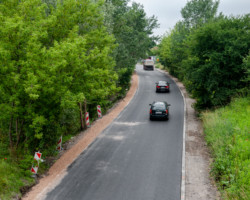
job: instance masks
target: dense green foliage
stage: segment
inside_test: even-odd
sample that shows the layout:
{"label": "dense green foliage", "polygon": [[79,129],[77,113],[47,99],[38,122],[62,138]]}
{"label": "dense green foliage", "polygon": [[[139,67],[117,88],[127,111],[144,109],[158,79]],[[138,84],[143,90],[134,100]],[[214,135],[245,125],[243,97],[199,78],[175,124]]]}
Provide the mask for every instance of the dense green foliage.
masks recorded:
{"label": "dense green foliage", "polygon": [[184,22],[178,22],[175,26],[173,30],[166,36],[162,38],[161,42],[159,45],[159,49],[158,49],[160,61],[164,66],[168,68],[169,72],[182,80],[183,80],[183,76],[185,75],[184,70],[182,67],[182,62],[187,56],[185,53],[185,49],[184,42],[189,32],[185,27],[183,23]]}
{"label": "dense green foliage", "polygon": [[[52,9],[50,14],[46,14],[46,5],[37,0],[33,0],[20,2],[15,0],[0,4],[0,10],[2,15],[1,22],[0,38],[1,42],[0,60],[1,70],[0,102],[1,116],[0,120],[1,126],[0,133],[9,136],[10,149],[12,149],[25,141],[25,147],[30,150],[53,147],[59,135],[60,135],[72,128],[76,131],[79,127],[80,120],[77,120],[79,113],[79,108],[78,104],[86,100],[91,102],[96,100],[96,103],[103,104],[105,100],[117,91],[116,86],[117,76],[113,69],[115,63],[111,56],[112,51],[114,48],[114,37],[108,34],[103,25],[98,4],[94,4],[89,1],[76,1],[66,0],[62,3],[58,3],[56,9]],[[81,3],[86,4],[81,7]],[[84,11],[89,9],[89,13]]]}
{"label": "dense green foliage", "polygon": [[[147,18],[141,5],[134,3],[130,7],[127,0],[114,0],[110,1],[94,0],[4,0],[0,2],[0,148],[1,158],[6,157],[9,162],[4,161],[0,163],[0,175],[4,173],[3,169],[8,165],[12,165],[17,173],[10,175],[17,178],[17,183],[12,182],[6,178],[1,178],[0,185],[1,191],[6,193],[5,197],[1,196],[1,200],[9,197],[12,193],[18,191],[20,186],[24,185],[20,179],[26,179],[30,169],[34,152],[39,150],[43,153],[43,157],[54,154],[57,141],[62,134],[65,139],[77,133],[80,129],[84,128],[83,113],[88,111],[92,121],[97,115],[96,106],[100,104],[104,113],[117,98],[121,97],[129,86],[132,72],[138,59],[146,56],[147,51],[154,45],[155,38],[151,36],[152,30],[158,26],[155,17]],[[12,191],[4,190],[9,184],[14,186]]]}
{"label": "dense green foliage", "polygon": [[[218,5],[218,1],[206,0],[208,1],[194,0],[187,3],[186,7],[182,8],[182,13],[184,20],[177,23],[173,29],[163,37],[159,46],[159,55],[162,64],[167,67],[171,74],[175,75],[184,82],[188,90],[193,96],[197,100],[196,107],[200,109],[209,108],[216,106],[221,106],[229,102],[231,97],[241,90],[246,93],[249,88],[249,65],[246,64],[249,53],[250,41],[250,35],[249,31],[250,27],[250,15],[238,17],[225,17],[221,15],[218,17],[215,16]],[[199,15],[199,20],[195,17]]]}
{"label": "dense green foliage", "polygon": [[182,7],[181,14],[184,19],[184,23],[187,28],[198,27],[205,23],[209,22],[214,17],[216,13],[218,8],[219,2],[218,0],[212,1],[214,0],[191,0],[190,2],[189,0],[183,9]]}
{"label": "dense green foliage", "polygon": [[203,117],[205,128],[206,140],[212,150],[214,160],[212,173],[217,181],[225,199],[249,199],[250,195],[249,184],[250,186],[250,176],[249,171],[250,165],[249,122],[249,111],[250,51],[250,14],[236,17],[227,17],[222,15],[216,16],[219,1],[207,0],[190,0],[181,11],[183,20],[178,22],[173,29],[164,36],[158,46],[158,54],[161,62],[170,73],[182,80],[187,89],[196,100],[195,108],[201,111],[207,108],[213,109],[227,105],[233,97],[239,94],[245,98],[239,99],[234,101],[228,107],[222,108],[214,112],[203,113]]}
{"label": "dense green foliage", "polygon": [[134,66],[140,58],[145,58],[149,51],[155,44],[157,37],[153,36],[152,33],[153,29],[158,27],[157,21],[154,16],[150,17],[146,17],[146,13],[143,9],[142,5],[133,2],[131,7],[127,7],[128,0],[108,0],[106,4],[110,5],[107,10],[109,13],[108,21],[115,37],[118,46],[114,52],[114,57],[116,61],[115,69],[119,76],[119,85],[123,88],[127,88],[130,81],[130,77],[134,69]]}
{"label": "dense green foliage", "polygon": [[250,187],[249,189],[250,181],[250,133],[249,135],[250,125],[249,117],[250,113],[250,99],[246,97],[242,98],[236,99],[229,105],[214,112],[204,112],[202,116],[204,123],[205,136],[209,146],[211,147],[214,158],[212,173],[215,177],[219,184],[220,188],[224,190],[223,197],[226,199],[249,199],[250,195]]}
{"label": "dense green foliage", "polygon": [[246,78],[246,69],[243,64],[243,59],[249,54],[250,40],[250,36],[249,31],[250,27],[249,20],[250,20],[249,15],[241,18],[221,19],[213,23],[208,23],[201,28],[196,30],[190,35],[189,39],[186,43],[188,47],[188,59],[183,61],[183,66],[186,72],[187,88],[192,92],[193,96],[197,99],[197,103],[201,108],[222,105],[230,101],[230,99],[237,91],[239,89],[246,87],[246,83],[242,82],[241,80]]}

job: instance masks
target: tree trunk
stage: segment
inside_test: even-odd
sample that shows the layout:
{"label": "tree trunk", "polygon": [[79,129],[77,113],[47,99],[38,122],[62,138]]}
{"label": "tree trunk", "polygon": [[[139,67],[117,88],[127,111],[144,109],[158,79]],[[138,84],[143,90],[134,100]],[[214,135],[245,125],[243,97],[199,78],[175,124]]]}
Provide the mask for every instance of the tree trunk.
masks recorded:
{"label": "tree trunk", "polygon": [[[19,136],[18,131],[18,118],[16,118],[16,134],[17,140]],[[16,145],[16,147],[17,147],[17,146]]]}
{"label": "tree trunk", "polygon": [[[18,127],[17,129],[18,124],[16,124],[16,129],[17,133],[16,131],[17,137],[16,148],[17,150],[20,141],[22,130],[23,125],[24,121],[23,119],[19,129],[18,131]],[[15,122],[18,123],[18,121]]]}
{"label": "tree trunk", "polygon": [[87,100],[85,100],[84,103],[84,125],[86,128],[87,124],[86,126],[86,121],[85,117],[87,117],[85,115],[87,111]]}
{"label": "tree trunk", "polygon": [[79,103],[80,113],[81,126],[81,130],[85,129],[84,128],[84,121],[82,111],[82,105],[83,104]]}
{"label": "tree trunk", "polygon": [[12,151],[13,147],[13,143],[12,134],[11,129],[12,131],[12,126],[13,116],[11,116],[11,118],[9,128],[9,136],[10,148]]}

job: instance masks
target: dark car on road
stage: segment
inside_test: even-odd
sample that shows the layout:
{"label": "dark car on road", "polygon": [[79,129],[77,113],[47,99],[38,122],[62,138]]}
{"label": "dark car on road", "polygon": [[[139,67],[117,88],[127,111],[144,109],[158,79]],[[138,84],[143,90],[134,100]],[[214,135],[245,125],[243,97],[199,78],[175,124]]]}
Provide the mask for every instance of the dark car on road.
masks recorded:
{"label": "dark car on road", "polygon": [[149,104],[150,106],[150,114],[149,112],[150,116],[149,115],[150,119],[150,120],[155,119],[163,119],[168,120],[169,118],[169,106],[171,105],[164,101],[156,101],[151,104]]}
{"label": "dark car on road", "polygon": [[156,92],[169,92],[170,90],[170,84],[166,81],[159,81],[157,82],[156,83]]}

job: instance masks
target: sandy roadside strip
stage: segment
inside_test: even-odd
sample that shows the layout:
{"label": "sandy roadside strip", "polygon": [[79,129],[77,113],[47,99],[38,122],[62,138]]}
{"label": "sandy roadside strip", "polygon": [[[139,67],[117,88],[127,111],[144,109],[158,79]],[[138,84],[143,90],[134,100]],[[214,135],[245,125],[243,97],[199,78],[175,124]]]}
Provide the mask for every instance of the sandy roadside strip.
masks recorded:
{"label": "sandy roadside strip", "polygon": [[99,119],[94,122],[91,127],[84,131],[84,136],[73,146],[65,152],[62,155],[52,166],[48,171],[48,175],[40,179],[38,184],[32,187],[31,191],[26,194],[22,199],[25,200],[32,200],[39,199],[39,200],[44,198],[47,192],[51,191],[62,179],[67,173],[66,171],[68,166],[84,151],[107,126],[116,118],[119,114],[129,103],[132,99],[138,87],[138,77],[135,72],[132,77],[130,90],[128,92],[125,98],[118,103],[106,115]]}
{"label": "sandy roadside strip", "polygon": [[193,107],[195,100],[191,98],[186,90],[185,85],[176,78],[172,76],[167,72],[163,70],[158,70],[170,77],[176,83],[180,90],[182,94],[184,99],[185,109],[185,125],[183,139],[184,139],[183,144],[182,176],[181,200],[215,200],[220,199],[220,195],[212,179],[209,174],[210,170],[211,156],[207,147],[204,137],[202,121],[197,117],[197,113]]}

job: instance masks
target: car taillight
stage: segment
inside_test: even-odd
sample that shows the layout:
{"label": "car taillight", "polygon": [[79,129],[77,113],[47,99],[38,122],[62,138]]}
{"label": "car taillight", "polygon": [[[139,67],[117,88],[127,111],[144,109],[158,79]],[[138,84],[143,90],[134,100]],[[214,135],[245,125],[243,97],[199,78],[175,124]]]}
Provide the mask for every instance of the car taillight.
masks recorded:
{"label": "car taillight", "polygon": [[152,114],[152,109],[150,109],[150,114]]}
{"label": "car taillight", "polygon": [[169,88],[169,86],[165,86],[165,88]]}
{"label": "car taillight", "polygon": [[160,88],[160,86],[155,86],[158,88]]}
{"label": "car taillight", "polygon": [[168,114],[168,109],[166,109],[166,114]]}

